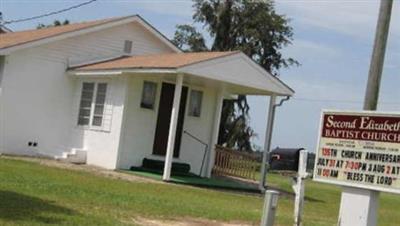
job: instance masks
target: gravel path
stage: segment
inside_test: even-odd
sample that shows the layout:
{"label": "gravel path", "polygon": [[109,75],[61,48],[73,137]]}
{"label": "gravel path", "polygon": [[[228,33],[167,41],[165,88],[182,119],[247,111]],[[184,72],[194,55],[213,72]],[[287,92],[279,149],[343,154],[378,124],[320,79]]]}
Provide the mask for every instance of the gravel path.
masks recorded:
{"label": "gravel path", "polygon": [[251,226],[251,224],[240,222],[234,223],[236,222],[221,222],[203,219],[187,218],[175,220],[160,220],[154,219],[140,218],[136,218],[132,221],[136,224],[146,226]]}

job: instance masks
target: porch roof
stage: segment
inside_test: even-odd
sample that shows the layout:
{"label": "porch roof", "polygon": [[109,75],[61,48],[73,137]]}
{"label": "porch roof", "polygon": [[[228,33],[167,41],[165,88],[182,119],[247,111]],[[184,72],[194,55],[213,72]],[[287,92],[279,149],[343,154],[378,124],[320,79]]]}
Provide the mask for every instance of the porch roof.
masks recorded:
{"label": "porch roof", "polygon": [[76,69],[85,71],[88,70],[100,70],[121,69],[144,68],[161,69],[163,68],[174,69],[203,61],[225,56],[233,54],[238,52],[226,51],[228,52],[211,52],[189,53],[183,53],[163,54],[151,55],[129,56],[122,56],[118,58],[90,64],[83,65],[75,68]]}
{"label": "porch roof", "polygon": [[294,94],[293,90],[279,79],[273,76],[252,60],[240,51],[229,51],[225,52],[208,52],[186,53],[179,53],[133,56],[123,56],[98,62],[87,63],[71,67],[68,72],[77,75],[101,75],[131,73],[151,73],[159,74],[182,73],[188,76],[192,76],[198,79],[205,79],[217,81],[229,84],[237,91],[241,90],[243,94],[250,94],[269,95],[273,94],[281,96],[290,96]]}

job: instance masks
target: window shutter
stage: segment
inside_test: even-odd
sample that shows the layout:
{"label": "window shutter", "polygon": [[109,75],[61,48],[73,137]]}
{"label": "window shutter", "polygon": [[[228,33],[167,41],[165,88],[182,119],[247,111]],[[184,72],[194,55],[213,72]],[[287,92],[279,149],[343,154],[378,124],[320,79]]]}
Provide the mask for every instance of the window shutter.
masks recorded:
{"label": "window shutter", "polygon": [[113,90],[114,92],[113,87],[111,83],[110,82],[107,88],[107,93],[104,106],[103,119],[102,128],[103,130],[108,132],[111,131],[112,118],[113,114],[113,104],[112,102]]}
{"label": "window shutter", "polygon": [[96,96],[96,97],[94,101],[94,109],[92,123],[93,126],[97,126],[101,127],[103,123],[103,118],[105,102],[106,98],[107,88],[107,83],[97,83]]}
{"label": "window shutter", "polygon": [[94,97],[95,83],[91,83],[85,82],[82,85],[81,97],[79,109],[78,118],[78,125],[82,125],[85,126],[90,124],[90,120],[92,107],[92,102]]}

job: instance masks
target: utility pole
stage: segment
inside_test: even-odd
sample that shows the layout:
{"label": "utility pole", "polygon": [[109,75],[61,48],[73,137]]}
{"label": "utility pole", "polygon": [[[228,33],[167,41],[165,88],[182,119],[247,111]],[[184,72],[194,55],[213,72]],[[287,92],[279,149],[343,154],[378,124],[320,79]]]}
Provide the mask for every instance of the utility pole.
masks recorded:
{"label": "utility pole", "polygon": [[375,40],[370,66],[369,74],[366,92],[364,104],[364,110],[376,110],[379,97],[379,93],[382,74],[385,56],[386,46],[388,37],[391,15],[393,0],[381,0],[381,2],[378,20],[376,31]]}
{"label": "utility pole", "polygon": [[[364,104],[364,110],[376,110],[379,97],[379,92],[383,68],[387,41],[388,37],[393,0],[381,0],[373,50],[370,66],[368,81]],[[344,187],[342,193],[338,225],[345,226],[377,226],[377,220],[379,201],[379,192],[377,191],[348,187]]]}

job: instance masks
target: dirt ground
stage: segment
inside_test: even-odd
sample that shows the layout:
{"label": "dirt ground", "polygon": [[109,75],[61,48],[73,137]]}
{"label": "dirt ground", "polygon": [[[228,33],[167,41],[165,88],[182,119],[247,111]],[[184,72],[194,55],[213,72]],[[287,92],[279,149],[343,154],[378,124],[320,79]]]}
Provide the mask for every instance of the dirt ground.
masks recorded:
{"label": "dirt ground", "polygon": [[251,224],[242,223],[238,222],[228,222],[230,223],[225,222],[221,222],[202,219],[192,219],[188,218],[176,220],[161,220],[142,218],[136,218],[132,221],[136,224],[146,226],[250,226]]}
{"label": "dirt ground", "polygon": [[1,155],[2,158],[14,159],[27,161],[34,162],[47,166],[59,168],[79,171],[88,172],[96,175],[103,176],[110,178],[118,179],[136,182],[153,183],[162,183],[162,182],[150,179],[129,174],[123,173],[118,172],[113,170],[108,170],[103,168],[90,165],[82,164],[75,164],[59,161],[53,159],[49,159],[32,157],[23,157],[17,156]]}

